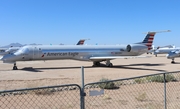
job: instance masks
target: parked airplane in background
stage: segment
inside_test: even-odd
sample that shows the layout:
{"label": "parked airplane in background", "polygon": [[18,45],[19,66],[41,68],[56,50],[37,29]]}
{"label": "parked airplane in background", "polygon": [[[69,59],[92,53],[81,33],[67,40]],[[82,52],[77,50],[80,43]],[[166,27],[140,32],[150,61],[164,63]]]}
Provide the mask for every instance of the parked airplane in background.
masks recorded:
{"label": "parked airplane in background", "polygon": [[154,54],[157,58],[157,54],[168,54],[168,53],[177,49],[179,48],[174,46],[168,46],[170,47],[166,47],[158,48],[158,49],[154,51]]}
{"label": "parked airplane in background", "polygon": [[160,51],[168,48],[172,48],[175,47],[171,45],[163,46],[154,47],[154,45],[152,45],[152,49],[147,52],[147,54],[154,54],[157,58],[157,54],[166,54],[168,53],[163,53],[163,50],[162,52]]}
{"label": "parked airplane in background", "polygon": [[[110,61],[110,60],[118,58],[128,58],[137,57],[142,54],[146,53],[148,50],[152,49],[152,45],[154,38],[154,37],[157,32],[148,32],[146,36],[142,42],[132,44],[124,45],[87,45],[83,46],[73,45],[62,45],[64,46],[58,45],[33,45],[25,46],[21,48],[16,52],[12,54],[8,54],[3,56],[1,59],[4,63],[14,63],[13,70],[17,70],[16,62],[19,61],[23,61],[42,60],[55,60],[68,59],[72,59],[82,61],[91,61],[93,62],[93,66],[100,66],[100,62],[104,61],[106,62],[106,66],[112,67],[113,65]],[[160,31],[163,32],[170,32],[168,31]]]}
{"label": "parked airplane in background", "polygon": [[175,63],[174,59],[180,57],[180,48],[178,46],[177,48],[171,51],[167,54],[167,58],[170,59],[172,59],[171,63]]}
{"label": "parked airplane in background", "polygon": [[0,48],[0,55],[5,55],[5,50],[6,52],[7,48]]}
{"label": "parked airplane in background", "polygon": [[[14,53],[22,47],[11,47],[9,48],[0,48],[0,55],[4,55]],[[88,39],[80,39],[77,44],[78,45],[83,45],[85,41],[86,40]]]}
{"label": "parked airplane in background", "polygon": [[85,40],[91,40],[89,39],[83,39],[79,40],[79,42],[75,45],[84,45]]}
{"label": "parked airplane in background", "polygon": [[12,47],[8,48],[3,48],[3,51],[1,48],[0,52],[1,50],[0,55],[4,55],[12,53],[14,53],[21,47]]}

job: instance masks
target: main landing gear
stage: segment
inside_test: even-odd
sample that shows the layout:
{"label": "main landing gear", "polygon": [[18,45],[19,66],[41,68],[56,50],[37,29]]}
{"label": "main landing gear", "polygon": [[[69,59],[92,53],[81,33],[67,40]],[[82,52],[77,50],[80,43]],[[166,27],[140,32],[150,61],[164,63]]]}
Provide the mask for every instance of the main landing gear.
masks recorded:
{"label": "main landing gear", "polygon": [[93,67],[100,66],[101,63],[99,62],[93,62]]}
{"label": "main landing gear", "polygon": [[18,70],[17,65],[16,67],[16,63],[14,63],[13,70]]}
{"label": "main landing gear", "polygon": [[[105,63],[107,64],[104,64],[108,67],[112,67],[114,65],[109,61],[111,60],[106,60]],[[94,61],[96,62],[93,62],[93,67],[98,67],[102,64],[98,61]]]}

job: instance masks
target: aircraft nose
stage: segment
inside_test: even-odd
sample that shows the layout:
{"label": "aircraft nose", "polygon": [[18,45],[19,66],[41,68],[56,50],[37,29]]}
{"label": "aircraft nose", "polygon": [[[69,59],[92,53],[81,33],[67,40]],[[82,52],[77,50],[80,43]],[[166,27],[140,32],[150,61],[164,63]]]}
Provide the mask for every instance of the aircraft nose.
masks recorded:
{"label": "aircraft nose", "polygon": [[169,59],[172,59],[179,56],[178,55],[176,52],[171,52],[169,53],[165,56]]}
{"label": "aircraft nose", "polygon": [[9,62],[15,62],[15,55],[13,54],[9,54],[2,56],[1,59],[4,63]]}
{"label": "aircraft nose", "polygon": [[166,56],[169,60],[171,56],[172,55],[168,54]]}
{"label": "aircraft nose", "polygon": [[3,56],[2,57],[1,55],[0,60],[2,60]]}

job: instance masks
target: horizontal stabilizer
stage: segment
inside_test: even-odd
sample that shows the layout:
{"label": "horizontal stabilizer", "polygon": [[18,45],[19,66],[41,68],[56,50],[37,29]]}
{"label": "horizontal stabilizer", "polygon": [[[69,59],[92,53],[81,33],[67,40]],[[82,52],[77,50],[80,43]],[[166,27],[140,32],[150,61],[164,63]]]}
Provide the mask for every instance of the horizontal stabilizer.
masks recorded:
{"label": "horizontal stabilizer", "polygon": [[152,31],[146,32],[143,34],[154,33],[158,33],[167,32],[171,32],[171,30],[165,30],[163,31]]}

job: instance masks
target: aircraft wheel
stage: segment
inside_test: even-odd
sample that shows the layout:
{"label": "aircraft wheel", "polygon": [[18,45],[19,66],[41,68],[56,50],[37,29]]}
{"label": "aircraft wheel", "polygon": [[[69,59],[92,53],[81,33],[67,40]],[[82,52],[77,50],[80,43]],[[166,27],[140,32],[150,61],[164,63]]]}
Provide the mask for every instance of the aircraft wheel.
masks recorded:
{"label": "aircraft wheel", "polygon": [[95,67],[100,66],[100,62],[93,62],[93,67]]}
{"label": "aircraft wheel", "polygon": [[171,61],[172,64],[176,63],[174,62],[176,61]]}
{"label": "aircraft wheel", "polygon": [[175,62],[173,58],[171,62],[173,65]]}
{"label": "aircraft wheel", "polygon": [[96,66],[100,66],[100,62],[96,62]]}
{"label": "aircraft wheel", "polygon": [[112,67],[113,67],[113,64],[111,63],[107,66]]}
{"label": "aircraft wheel", "polygon": [[18,70],[17,65],[16,67],[16,63],[14,63],[13,70]]}
{"label": "aircraft wheel", "polygon": [[13,66],[13,70],[18,70],[17,66]]}

